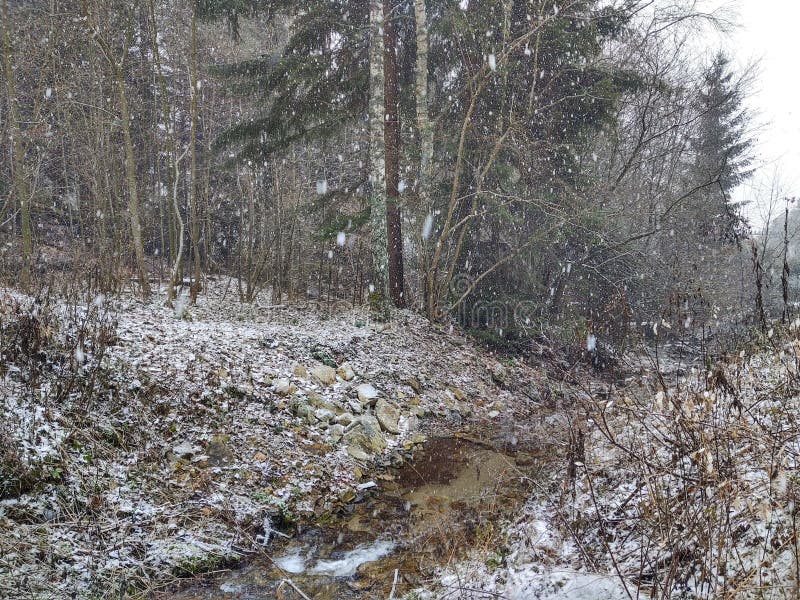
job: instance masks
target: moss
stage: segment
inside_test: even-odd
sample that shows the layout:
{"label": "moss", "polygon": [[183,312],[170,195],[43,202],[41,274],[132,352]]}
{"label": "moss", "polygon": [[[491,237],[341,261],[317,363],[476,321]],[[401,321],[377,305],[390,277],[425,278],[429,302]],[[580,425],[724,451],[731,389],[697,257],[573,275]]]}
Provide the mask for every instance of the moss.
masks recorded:
{"label": "moss", "polygon": [[174,574],[179,577],[187,577],[219,570],[237,565],[241,559],[240,555],[232,554],[227,555],[208,552],[187,556],[180,560],[173,570]]}

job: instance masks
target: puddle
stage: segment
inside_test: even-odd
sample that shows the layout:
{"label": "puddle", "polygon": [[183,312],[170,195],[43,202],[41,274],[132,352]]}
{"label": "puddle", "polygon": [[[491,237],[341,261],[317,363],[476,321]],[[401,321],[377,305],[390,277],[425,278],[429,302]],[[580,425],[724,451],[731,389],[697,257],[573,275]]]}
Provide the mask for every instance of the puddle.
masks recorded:
{"label": "puddle", "polygon": [[244,566],[200,585],[196,584],[168,597],[186,600],[227,599],[231,600],[302,599],[293,584],[313,600],[364,600],[389,597],[396,569],[399,574],[395,598],[413,589],[438,566],[462,554],[465,549],[490,539],[497,521],[523,504],[530,492],[525,479],[540,462],[534,457],[507,455],[485,444],[459,438],[433,438],[415,453],[414,460],[401,468],[388,471],[395,479],[364,490],[361,501],[347,506],[344,513],[323,527],[300,527],[294,539],[273,543],[269,549],[271,558],[258,558]]}

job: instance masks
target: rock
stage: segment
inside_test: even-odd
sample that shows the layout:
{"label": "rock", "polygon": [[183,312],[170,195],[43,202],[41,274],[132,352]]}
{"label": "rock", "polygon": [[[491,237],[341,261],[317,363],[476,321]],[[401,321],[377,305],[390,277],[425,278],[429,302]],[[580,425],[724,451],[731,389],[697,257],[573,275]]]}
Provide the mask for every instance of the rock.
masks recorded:
{"label": "rock", "polygon": [[344,434],[344,426],[340,424],[334,424],[330,429],[330,441],[336,445],[342,438]]}
{"label": "rock", "polygon": [[332,385],[336,380],[336,371],[332,367],[325,365],[320,365],[312,368],[311,373],[312,377],[320,383],[324,385]]}
{"label": "rock", "polygon": [[326,423],[330,421],[334,418],[335,414],[334,412],[328,409],[324,408],[319,408],[314,411],[314,415],[317,420]]}
{"label": "rock", "polygon": [[416,394],[420,394],[422,390],[421,382],[415,377],[411,377],[407,380],[407,384],[413,389]]}
{"label": "rock", "polygon": [[349,455],[358,460],[365,461],[369,458],[369,455],[363,447],[358,444],[354,443],[347,446],[347,451]]}
{"label": "rock", "polygon": [[398,423],[400,415],[399,410],[384,399],[382,398],[377,400],[375,407],[375,415],[378,421],[385,431],[394,434],[398,434],[399,430]]}
{"label": "rock", "polygon": [[374,404],[380,393],[370,384],[361,384],[356,389],[359,401],[361,402],[362,406],[370,406]]}
{"label": "rock", "polygon": [[426,413],[425,409],[419,406],[413,406],[410,410],[411,414],[419,418],[423,418],[424,417]]}
{"label": "rock", "polygon": [[337,368],[337,373],[343,380],[348,381],[352,380],[355,376],[354,370],[350,367],[348,363],[344,363]]}
{"label": "rock", "polygon": [[364,415],[352,423],[349,430],[344,435],[344,441],[351,445],[359,446],[366,451],[376,453],[380,452],[386,448],[387,444],[386,440],[381,431],[380,423],[375,417],[368,415]]}
{"label": "rock", "polygon": [[491,371],[491,376],[493,381],[498,384],[504,384],[507,380],[508,375],[508,371],[506,367],[501,363],[497,363]]}
{"label": "rock", "polygon": [[215,435],[205,448],[205,453],[208,457],[208,464],[211,466],[221,466],[233,462],[235,458],[234,454],[228,446],[229,436],[225,435]]}
{"label": "rock", "polygon": [[355,398],[351,398],[347,400],[347,405],[353,414],[357,414],[358,415],[363,414],[364,410],[359,400]]}
{"label": "rock", "polygon": [[257,462],[266,462],[268,458],[263,452],[259,451],[257,451],[253,456],[253,460]]}
{"label": "rock", "polygon": [[303,378],[307,377],[308,373],[306,366],[300,363],[295,363],[292,368],[292,373],[297,377]]}
{"label": "rock", "polygon": [[455,386],[448,386],[448,388],[453,395],[457,400],[462,401],[466,400],[467,398],[466,394],[459,388]]}
{"label": "rock", "polygon": [[338,424],[345,426],[350,425],[355,419],[354,415],[348,412],[345,412],[335,417],[334,421]]}
{"label": "rock", "polygon": [[297,387],[287,379],[284,378],[275,380],[273,384],[273,389],[278,395],[283,396],[288,396],[293,394],[297,389]]}
{"label": "rock", "polygon": [[337,406],[331,402],[324,399],[321,395],[316,392],[312,391],[307,393],[307,398],[309,402],[313,407],[328,410],[335,414],[337,413]]}
{"label": "rock", "polygon": [[201,451],[200,447],[195,445],[188,441],[186,441],[172,448],[173,454],[178,458],[190,458]]}

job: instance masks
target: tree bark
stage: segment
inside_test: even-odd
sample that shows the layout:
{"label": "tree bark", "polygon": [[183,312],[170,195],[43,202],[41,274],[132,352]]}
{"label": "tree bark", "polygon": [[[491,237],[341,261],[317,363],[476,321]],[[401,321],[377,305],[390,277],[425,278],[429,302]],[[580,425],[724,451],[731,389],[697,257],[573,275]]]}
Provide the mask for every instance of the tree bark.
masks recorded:
{"label": "tree bark", "polygon": [[189,196],[190,224],[190,235],[192,246],[192,254],[193,272],[190,290],[190,302],[193,306],[202,287],[200,282],[201,270],[199,240],[199,218],[197,202],[197,186],[196,182],[197,148],[198,95],[197,60],[197,46],[196,33],[197,27],[196,10],[193,4],[191,18],[191,32],[190,36],[191,52],[189,70],[190,75],[191,95],[190,115],[191,119],[190,128],[190,153]]}
{"label": "tree bark", "polygon": [[388,272],[390,295],[394,305],[401,308],[405,306],[404,287],[404,274],[401,211],[399,203],[400,154],[400,128],[397,96],[398,90],[398,70],[396,49],[397,37],[395,27],[390,15],[392,6],[391,0],[384,0],[384,68],[385,72],[384,89],[385,114],[384,125],[386,191],[387,199]]}
{"label": "tree bark", "polygon": [[388,272],[388,255],[386,199],[384,122],[385,121],[384,82],[383,5],[382,0],[370,0],[369,60],[370,64],[369,93],[369,196],[372,243],[373,272],[369,299],[372,318],[380,322],[388,321],[390,316]]}
{"label": "tree bark", "polygon": [[[432,217],[433,212],[432,197],[432,167],[434,146],[433,142],[434,132],[429,112],[428,57],[428,26],[425,0],[414,0],[414,9],[416,29],[416,60],[415,93],[417,124],[417,133],[419,137],[419,160],[416,187],[420,206],[427,219]],[[435,303],[436,292],[433,278],[429,276],[428,251],[426,247],[422,253],[426,275],[424,279],[424,301],[428,317],[433,319],[436,310]],[[423,240],[424,245],[428,240]]]}

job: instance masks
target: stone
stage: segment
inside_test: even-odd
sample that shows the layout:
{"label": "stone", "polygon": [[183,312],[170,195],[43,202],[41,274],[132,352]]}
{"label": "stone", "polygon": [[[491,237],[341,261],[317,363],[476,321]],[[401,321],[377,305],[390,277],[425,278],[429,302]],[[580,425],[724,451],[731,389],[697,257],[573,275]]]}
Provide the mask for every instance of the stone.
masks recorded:
{"label": "stone", "polygon": [[355,419],[354,414],[346,412],[335,417],[334,421],[338,424],[345,426],[350,425]]}
{"label": "stone", "polygon": [[336,371],[332,367],[325,365],[320,365],[312,368],[311,373],[312,377],[320,383],[324,385],[332,385],[336,380]]}
{"label": "stone", "polygon": [[378,453],[385,449],[387,445],[387,441],[382,433],[380,424],[375,417],[368,415],[363,415],[351,424],[349,430],[344,435],[343,439],[350,445],[360,446],[363,449],[369,452]]}
{"label": "stone", "polygon": [[294,394],[297,389],[297,387],[287,379],[284,378],[275,380],[273,384],[273,389],[278,395],[283,396],[288,396]]}
{"label": "stone", "polygon": [[369,455],[363,447],[355,443],[347,445],[347,450],[348,454],[357,460],[366,461],[369,457]]}
{"label": "stone", "polygon": [[502,384],[506,383],[508,376],[508,370],[502,363],[498,363],[491,371],[491,376],[493,381],[498,384]]}
{"label": "stone", "polygon": [[356,376],[353,370],[348,363],[343,363],[337,368],[337,374],[345,381],[349,381],[351,380]]}
{"label": "stone", "polygon": [[342,438],[344,434],[344,426],[340,424],[333,424],[330,429],[330,441],[336,445]]}
{"label": "stone", "polygon": [[424,417],[426,413],[425,409],[420,406],[413,406],[410,410],[411,414],[419,418],[423,418]]}
{"label": "stone", "polygon": [[370,384],[361,384],[356,389],[359,401],[364,406],[370,406],[374,404],[380,393]]}
{"label": "stone", "polygon": [[314,415],[317,420],[325,423],[330,422],[334,418],[335,414],[334,412],[328,409],[324,408],[319,408],[314,411]]}
{"label": "stone", "polygon": [[383,429],[388,432],[394,434],[399,434],[399,430],[398,423],[400,415],[400,411],[394,406],[382,398],[377,400],[375,407],[375,416]]}
{"label": "stone", "polygon": [[172,448],[173,454],[178,458],[190,458],[197,454],[201,451],[200,447],[195,445],[188,441],[186,441]]}
{"label": "stone", "polygon": [[292,368],[292,373],[297,377],[303,378],[307,377],[308,373],[306,366],[300,363],[295,363]]}
{"label": "stone", "polygon": [[410,377],[407,381],[407,384],[413,389],[416,394],[420,394],[422,390],[422,386],[418,378],[414,377]]}
{"label": "stone", "polygon": [[228,446],[229,436],[225,435],[215,435],[208,444],[205,450],[205,454],[209,457],[207,463],[211,466],[221,466],[233,462],[235,458],[234,454]]}

